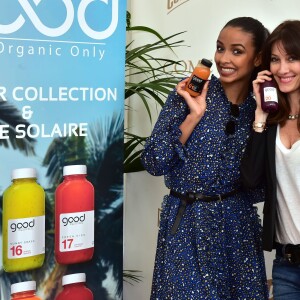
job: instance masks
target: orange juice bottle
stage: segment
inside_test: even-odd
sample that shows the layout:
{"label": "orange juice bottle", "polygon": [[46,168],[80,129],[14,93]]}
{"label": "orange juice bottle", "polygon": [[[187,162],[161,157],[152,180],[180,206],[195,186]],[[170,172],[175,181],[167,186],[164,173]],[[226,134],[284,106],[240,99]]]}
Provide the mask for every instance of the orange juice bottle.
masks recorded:
{"label": "orange juice bottle", "polygon": [[41,300],[41,298],[37,297],[36,294],[36,282],[34,281],[25,281],[27,282],[23,282],[12,284],[11,287],[11,300]]}
{"label": "orange juice bottle", "polygon": [[202,59],[200,63],[195,67],[188,81],[186,86],[186,90],[190,95],[194,97],[198,96],[201,92],[205,83],[208,79],[210,75],[210,69],[212,65],[211,61],[207,59]]}

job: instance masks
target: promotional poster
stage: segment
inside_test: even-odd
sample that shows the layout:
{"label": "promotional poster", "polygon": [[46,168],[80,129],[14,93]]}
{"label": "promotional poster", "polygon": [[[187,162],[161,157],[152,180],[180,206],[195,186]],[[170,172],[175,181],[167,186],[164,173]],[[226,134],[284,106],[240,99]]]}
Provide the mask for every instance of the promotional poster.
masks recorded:
{"label": "promotional poster", "polygon": [[[0,300],[10,300],[11,284],[27,281],[37,281],[37,295],[42,299],[53,300],[62,290],[62,276],[71,274],[86,273],[86,285],[92,292],[95,299],[122,299],[123,209],[123,155],[125,34],[126,1],[112,0],[13,0],[3,0],[0,5],[0,63],[2,71],[0,77],[0,142],[1,150],[0,177],[1,203],[5,192],[12,183],[12,170],[27,168],[35,170],[37,181],[44,191],[45,212],[42,220],[38,216],[34,221],[22,215],[32,203],[24,195],[24,203],[15,207],[10,211],[1,205],[1,252],[2,262],[0,266]],[[89,220],[87,229],[89,238],[86,248],[94,248],[90,260],[59,264],[55,257],[55,221],[56,189],[63,180],[63,167],[73,165],[86,166],[86,178],[94,188],[94,207],[83,215],[66,214],[64,220],[71,222],[84,222],[89,214]],[[7,272],[3,262],[7,260],[18,266],[18,259],[31,258],[25,244],[31,242],[29,227],[35,223],[40,229],[35,241],[44,251],[44,260],[41,267]],[[75,249],[64,240],[66,248],[70,246],[70,256],[74,257]],[[4,235],[8,235],[8,243],[3,244]],[[19,234],[12,238],[12,232]],[[9,220],[7,225],[2,220]],[[7,195],[6,201],[11,201]]]}

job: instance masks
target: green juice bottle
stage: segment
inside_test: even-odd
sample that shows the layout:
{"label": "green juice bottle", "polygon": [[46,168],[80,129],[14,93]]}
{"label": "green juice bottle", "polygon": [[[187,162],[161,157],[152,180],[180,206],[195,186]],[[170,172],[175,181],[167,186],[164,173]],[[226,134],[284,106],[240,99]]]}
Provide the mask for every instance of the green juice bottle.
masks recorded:
{"label": "green juice bottle", "polygon": [[36,268],[41,267],[44,261],[45,253],[45,193],[43,189],[36,181],[37,174],[35,169],[31,168],[23,168],[21,169],[16,169],[12,171],[12,184],[4,191],[3,198],[3,230],[2,234],[3,242],[3,267],[6,272],[10,272],[23,271]]}

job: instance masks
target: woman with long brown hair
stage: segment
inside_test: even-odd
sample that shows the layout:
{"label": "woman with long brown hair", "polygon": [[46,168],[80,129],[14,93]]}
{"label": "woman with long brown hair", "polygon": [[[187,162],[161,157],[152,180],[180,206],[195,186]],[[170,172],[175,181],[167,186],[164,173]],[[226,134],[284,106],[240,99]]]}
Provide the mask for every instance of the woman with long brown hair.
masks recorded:
{"label": "woman with long brown hair", "polygon": [[[242,162],[241,172],[244,185],[249,188],[255,187],[262,183],[266,183],[266,198],[263,211],[264,215],[263,226],[263,244],[264,250],[271,251],[276,248],[276,257],[274,261],[272,274],[275,300],[300,300],[300,294],[300,117],[300,20],[287,20],[276,27],[267,40],[263,53],[262,60],[265,70],[258,73],[257,77],[253,82],[253,89],[256,97],[257,105],[252,135]],[[278,99],[279,109],[275,112],[268,114],[262,110],[259,89],[260,85],[266,81],[270,81],[274,77],[278,87]]]}

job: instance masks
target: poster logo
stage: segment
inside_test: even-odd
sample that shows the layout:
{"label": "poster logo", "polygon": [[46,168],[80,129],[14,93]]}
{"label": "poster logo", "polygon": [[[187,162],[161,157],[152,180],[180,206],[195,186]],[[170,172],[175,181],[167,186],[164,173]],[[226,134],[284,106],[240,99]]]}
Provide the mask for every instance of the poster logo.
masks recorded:
{"label": "poster logo", "polygon": [[167,9],[168,13],[167,11],[168,14],[177,8],[181,5],[189,1],[190,0],[167,0]]}
{"label": "poster logo", "polygon": [[19,230],[30,228],[33,228],[35,225],[35,220],[33,219],[29,222],[20,222],[14,223],[16,222],[11,223],[10,227],[12,231],[12,232],[16,232],[17,228]]}
{"label": "poster logo", "polygon": [[[77,14],[75,15],[74,7],[71,0],[61,0],[65,6],[66,10],[66,16],[64,22],[59,26],[55,28],[49,27],[42,23],[39,17],[36,13],[34,9],[28,1],[29,0],[17,0],[22,7],[27,16],[35,28],[42,34],[48,37],[57,37],[61,36],[67,32],[71,27],[76,16],[80,27],[85,34],[91,38],[97,40],[102,40],[107,38],[111,36],[115,31],[117,27],[118,21],[118,0],[85,0],[81,1],[78,7]],[[111,1],[112,3],[111,21],[109,26],[105,30],[101,31],[96,31],[91,28],[88,23],[85,16],[86,10],[89,5],[95,1],[100,1],[107,5]],[[0,24],[0,34],[9,34],[13,33],[17,31],[24,25],[26,21],[23,15],[21,14],[10,24],[5,24],[7,25]],[[36,7],[44,0],[33,0]]]}

